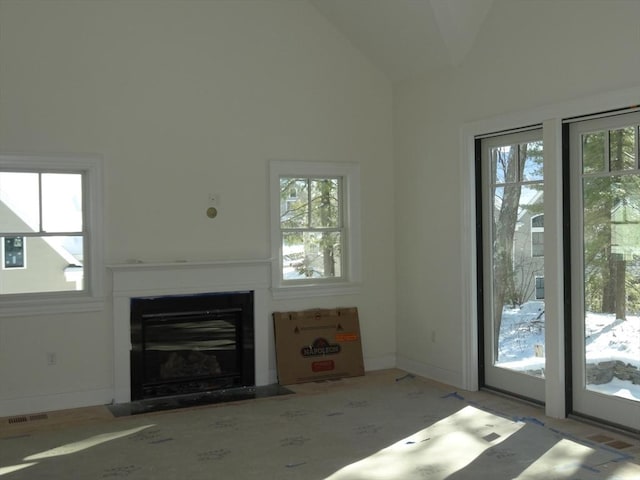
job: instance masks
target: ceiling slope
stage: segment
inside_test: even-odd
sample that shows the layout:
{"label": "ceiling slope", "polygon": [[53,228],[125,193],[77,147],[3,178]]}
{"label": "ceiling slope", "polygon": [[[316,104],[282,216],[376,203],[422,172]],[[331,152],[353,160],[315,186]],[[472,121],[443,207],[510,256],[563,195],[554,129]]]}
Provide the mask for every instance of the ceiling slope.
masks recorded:
{"label": "ceiling slope", "polygon": [[473,46],[477,35],[494,0],[309,0],[319,11],[375,65],[393,81],[400,81],[429,74],[446,67],[457,66],[462,62]]}

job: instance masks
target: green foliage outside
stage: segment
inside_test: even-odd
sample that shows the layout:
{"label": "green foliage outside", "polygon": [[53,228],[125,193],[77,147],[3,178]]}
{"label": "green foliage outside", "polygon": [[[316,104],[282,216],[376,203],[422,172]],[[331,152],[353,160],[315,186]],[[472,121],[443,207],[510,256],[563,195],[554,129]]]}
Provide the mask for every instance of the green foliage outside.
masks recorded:
{"label": "green foliage outside", "polygon": [[[292,269],[287,279],[322,278],[333,278],[341,275],[342,239],[341,196],[341,178],[291,178],[287,177],[280,180],[280,223],[283,234],[284,268]],[[283,272],[286,278],[288,272]]]}
{"label": "green foliage outside", "polygon": [[[609,132],[609,141],[607,146],[605,131],[583,135],[583,144],[584,252],[585,307],[587,311],[616,314],[616,318],[625,319],[627,314],[640,314],[640,176],[635,155],[636,127],[628,127]],[[606,165],[607,153],[610,166]]]}

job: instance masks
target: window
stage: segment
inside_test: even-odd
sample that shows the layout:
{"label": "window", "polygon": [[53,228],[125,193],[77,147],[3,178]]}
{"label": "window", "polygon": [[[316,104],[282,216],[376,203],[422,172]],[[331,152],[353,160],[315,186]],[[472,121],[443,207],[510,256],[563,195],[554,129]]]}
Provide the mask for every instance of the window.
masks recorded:
{"label": "window", "polygon": [[281,291],[292,288],[296,293],[335,294],[358,282],[360,274],[359,239],[359,168],[351,164],[275,161],[271,165],[271,192],[273,271],[274,289]]}
{"label": "window", "polygon": [[342,256],[344,233],[343,215],[341,210],[343,181],[341,177],[323,178],[308,178],[280,177],[281,200],[280,205],[280,226],[282,237],[283,263],[282,268],[283,280],[298,280],[314,278],[342,278]]}
{"label": "window", "polygon": [[544,216],[542,213],[541,215],[537,215],[531,218],[531,257],[544,257]]}
{"label": "window", "polygon": [[545,298],[544,293],[544,277],[539,276],[535,276],[535,298],[539,300],[543,300]]}
{"label": "window", "polygon": [[3,267],[0,271],[0,294],[8,307],[8,314],[24,309],[33,310],[36,305],[47,306],[47,312],[53,304],[68,305],[63,311],[73,310],[73,299],[86,303],[86,299],[97,296],[101,288],[101,280],[98,271],[101,260],[100,245],[101,164],[99,158],[37,157],[25,155],[0,155],[0,236],[2,244]]}
{"label": "window", "polygon": [[26,262],[25,252],[24,237],[5,237],[3,244],[3,269],[25,268],[25,260]]}

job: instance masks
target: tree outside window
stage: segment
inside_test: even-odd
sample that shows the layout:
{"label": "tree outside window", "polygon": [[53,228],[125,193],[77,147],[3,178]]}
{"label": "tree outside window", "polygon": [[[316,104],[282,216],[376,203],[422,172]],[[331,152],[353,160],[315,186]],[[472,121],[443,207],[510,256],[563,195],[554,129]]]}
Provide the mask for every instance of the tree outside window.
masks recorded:
{"label": "tree outside window", "polygon": [[325,178],[314,178],[280,177],[280,223],[283,258],[282,270],[283,280],[290,281],[309,279],[313,278],[317,279],[340,278],[342,274],[342,255],[344,234],[342,219],[342,181],[341,177]]}
{"label": "tree outside window", "polygon": [[361,268],[360,229],[360,170],[358,164],[347,162],[318,162],[271,160],[270,165],[270,190],[272,277],[274,298],[288,298],[356,293],[360,291]]}

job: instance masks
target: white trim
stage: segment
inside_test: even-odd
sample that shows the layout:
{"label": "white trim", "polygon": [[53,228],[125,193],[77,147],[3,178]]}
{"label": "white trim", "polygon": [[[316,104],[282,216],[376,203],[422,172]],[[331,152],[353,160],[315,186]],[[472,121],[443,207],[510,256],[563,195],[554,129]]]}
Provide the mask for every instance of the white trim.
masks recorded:
{"label": "white trim", "polygon": [[255,382],[257,386],[275,383],[274,369],[270,369],[270,358],[274,357],[273,347],[274,342],[269,289],[270,271],[271,260],[258,260],[160,263],[154,264],[141,263],[137,264],[110,265],[109,269],[112,275],[114,344],[114,398],[116,403],[131,402],[130,367],[130,353],[131,349],[130,316],[131,299],[136,297],[241,291],[254,291]]}
{"label": "white trim", "polygon": [[383,355],[372,357],[364,357],[364,362],[365,372],[380,370],[392,369],[397,368],[396,354],[389,354],[387,355]]}
{"label": "white trim", "polygon": [[328,285],[321,285],[317,284],[313,285],[288,286],[279,288],[272,288],[272,295],[274,300],[293,299],[303,297],[307,298],[329,296],[355,295],[361,293],[361,283],[346,283],[342,282]]}
{"label": "white trim", "polygon": [[477,249],[475,202],[475,135],[483,131],[479,129],[473,129],[469,126],[463,126],[460,134],[461,152],[459,169],[460,173],[461,211],[461,276],[462,316],[461,320],[462,344],[462,388],[473,391],[479,390],[479,376],[478,372],[479,362],[478,338],[477,277],[478,272],[476,263]]}
{"label": "white trim", "polygon": [[564,374],[565,370],[564,327],[564,266],[562,210],[563,199],[562,142],[562,127],[558,118],[543,122],[544,166],[544,232],[544,252],[545,326],[545,406],[547,415],[560,419],[565,416],[565,387]]}
{"label": "white trim", "polygon": [[85,191],[83,195],[83,210],[85,226],[84,231],[87,248],[86,257],[89,261],[85,263],[85,291],[56,292],[49,294],[42,293],[8,294],[0,296],[3,307],[0,316],[35,315],[46,313],[83,312],[103,309],[104,285],[103,246],[103,160],[101,156],[93,154],[78,155],[74,154],[39,154],[9,153],[0,155],[0,169],[9,169],[54,172],[83,172],[85,180],[84,184]]}
{"label": "white trim", "polygon": [[467,389],[464,385],[464,373],[446,369],[425,363],[419,362],[412,359],[398,355],[397,360],[397,368],[427,378],[458,388]]}
{"label": "white trim", "polygon": [[510,142],[511,142],[511,138],[516,138],[519,140],[522,138],[530,138],[534,139],[538,136],[534,135],[529,137],[522,135],[527,132],[540,130],[541,126],[540,124],[532,124],[534,125],[510,129],[506,131],[491,132],[475,136],[476,139],[494,139],[495,137],[495,142],[492,140],[486,145],[491,146],[501,146]]}
{"label": "white trim", "polygon": [[[359,293],[362,272],[361,245],[360,166],[354,163],[271,160],[269,164],[269,189],[272,275],[272,293],[274,299],[343,295]],[[282,249],[280,243],[280,214],[279,179],[284,176],[291,177],[299,176],[303,178],[315,176],[338,177],[343,178],[344,223],[346,232],[343,278],[336,280],[328,279],[310,283],[306,281],[296,284],[290,282],[284,283],[281,277],[281,269]]]}
{"label": "white trim", "polygon": [[[632,88],[597,94],[564,102],[479,120],[462,125],[460,133],[460,189],[462,197],[461,206],[461,264],[462,308],[461,329],[463,337],[462,359],[463,363],[463,388],[474,390],[478,389],[477,313],[476,246],[475,189],[475,172],[474,140],[477,136],[542,123],[545,146],[545,165],[553,166],[551,172],[545,172],[545,227],[549,238],[561,224],[561,212],[551,202],[557,199],[562,186],[561,178],[556,178],[562,165],[561,148],[561,123],[564,118],[577,117],[635,105],[640,97],[640,86]],[[557,364],[550,379],[547,367],[546,392],[546,410],[549,415],[559,417],[564,415],[564,377],[558,371],[563,365],[564,353],[563,342],[559,341],[564,335],[563,291],[561,282],[548,282],[552,272],[562,273],[562,249],[557,236],[555,242],[545,242],[545,263],[557,259],[555,267],[551,266],[545,282],[546,309],[552,304],[552,309],[546,317],[553,328],[546,327],[547,337],[555,332],[557,338],[550,340],[546,350],[547,362],[553,359]]]}
{"label": "white trim", "polygon": [[640,111],[640,107],[636,106],[631,106],[626,108],[618,109],[597,113],[590,115],[584,115],[576,117],[567,118],[563,119],[563,124],[568,124],[590,120],[598,119],[602,119],[625,115],[632,113],[638,112]]}

